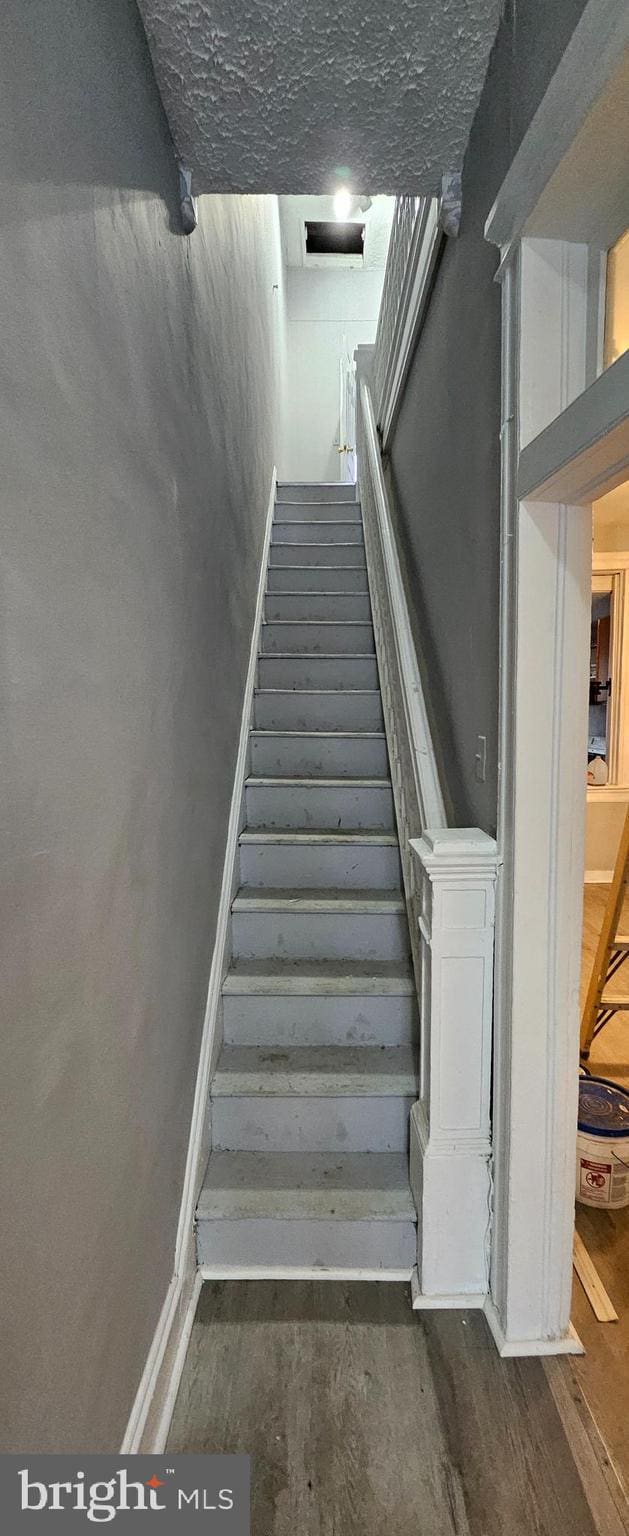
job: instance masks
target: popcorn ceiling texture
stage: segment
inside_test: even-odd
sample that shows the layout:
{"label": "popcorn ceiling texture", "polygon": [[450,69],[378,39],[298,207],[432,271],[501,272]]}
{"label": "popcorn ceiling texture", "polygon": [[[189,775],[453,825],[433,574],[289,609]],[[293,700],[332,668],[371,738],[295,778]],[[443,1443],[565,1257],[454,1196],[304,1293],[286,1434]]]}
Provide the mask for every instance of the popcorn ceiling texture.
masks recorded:
{"label": "popcorn ceiling texture", "polygon": [[394,193],[434,191],[444,171],[460,169],[498,21],[501,0],[360,0],[238,0],[139,0],[160,89],[178,153],[194,170],[196,191],[301,193],[329,191],[341,174],[356,190]]}

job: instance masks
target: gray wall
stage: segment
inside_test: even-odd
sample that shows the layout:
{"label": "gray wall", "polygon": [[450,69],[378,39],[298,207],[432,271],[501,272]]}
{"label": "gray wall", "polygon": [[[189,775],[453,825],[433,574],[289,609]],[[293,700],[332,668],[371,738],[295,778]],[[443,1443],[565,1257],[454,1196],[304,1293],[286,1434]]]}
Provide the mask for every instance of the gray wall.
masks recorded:
{"label": "gray wall", "polygon": [[[496,824],[498,677],[499,554],[500,288],[493,282],[498,253],[483,240],[484,222],[503,177],[583,9],[585,0],[508,0],[464,164],[462,226],[458,240],[448,242],[436,279],[433,297],[411,370],[392,446],[388,475],[403,554],[408,595],[417,640],[425,659],[431,709],[454,817],[459,824],[476,824],[493,834]],[[484,784],[475,779],[475,758],[478,734],[487,737],[487,776]]]}
{"label": "gray wall", "polygon": [[1,778],[0,961],[2,1060],[0,1443],[4,1450],[118,1449],[170,1276],[216,913],[263,528],[274,460],[279,384],[280,244],[274,199],[204,198],[199,228],[189,242],[180,236],[172,150],[134,0],[4,0],[0,25],[0,273]]}

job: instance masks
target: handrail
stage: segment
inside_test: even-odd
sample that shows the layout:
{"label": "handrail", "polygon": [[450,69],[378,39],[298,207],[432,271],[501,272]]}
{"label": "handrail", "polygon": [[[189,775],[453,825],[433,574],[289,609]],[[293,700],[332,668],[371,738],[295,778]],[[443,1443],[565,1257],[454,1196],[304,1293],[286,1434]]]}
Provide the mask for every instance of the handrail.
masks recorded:
{"label": "handrail", "polygon": [[[372,485],[388,606],[392,619],[392,629],[416,795],[422,823],[422,832],[427,828],[436,830],[447,827],[446,811],[410,621],[383,474],[371,394],[367,384],[363,379],[360,389],[364,436]],[[365,530],[369,537],[368,522]]]}
{"label": "handrail", "polygon": [[411,361],[427,308],[437,263],[448,225],[449,201],[444,196],[416,198],[405,196],[397,199],[389,246],[375,346],[373,377],[375,414],[383,449],[387,450],[394,430]]}

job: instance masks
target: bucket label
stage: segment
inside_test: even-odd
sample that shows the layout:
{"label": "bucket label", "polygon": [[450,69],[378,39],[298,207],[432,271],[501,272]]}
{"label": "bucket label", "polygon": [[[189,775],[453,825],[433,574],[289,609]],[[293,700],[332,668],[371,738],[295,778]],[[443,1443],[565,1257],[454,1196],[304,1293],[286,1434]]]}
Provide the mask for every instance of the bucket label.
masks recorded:
{"label": "bucket label", "polygon": [[580,1157],[580,1192],[591,1203],[609,1204],[611,1196],[612,1164],[596,1162]]}

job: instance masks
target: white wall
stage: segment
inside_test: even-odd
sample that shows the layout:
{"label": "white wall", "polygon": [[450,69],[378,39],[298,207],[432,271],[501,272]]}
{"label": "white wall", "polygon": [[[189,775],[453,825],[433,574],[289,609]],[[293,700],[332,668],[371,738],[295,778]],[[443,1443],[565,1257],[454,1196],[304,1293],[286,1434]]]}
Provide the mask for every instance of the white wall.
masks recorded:
{"label": "white wall", "polygon": [[346,344],[351,356],[358,345],[372,343],[375,339],[384,268],[362,271],[337,269],[330,271],[288,268],[286,285],[287,303],[287,354],[283,446],[280,461],[280,477],[289,480],[336,480],[340,477],[339,434],[339,412],[340,398],[339,375],[340,359]]}
{"label": "white wall", "polygon": [[3,0],[0,65],[3,220],[0,230],[1,645],[2,731],[0,909],[0,1223],[1,1449],[10,1453],[118,1451],[172,1273],[266,512],[276,450],[282,362],[282,267],[278,208],[275,197],[200,197],[198,228],[189,240],[180,233],[177,172],[135,0],[75,5],[63,0]]}
{"label": "white wall", "polygon": [[629,795],[629,790],[625,788],[606,787],[602,789],[590,788],[587,793],[585,872],[585,882],[610,881],[617,856]]}

